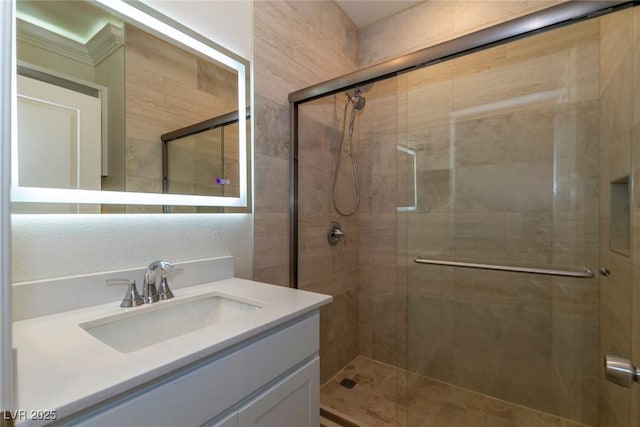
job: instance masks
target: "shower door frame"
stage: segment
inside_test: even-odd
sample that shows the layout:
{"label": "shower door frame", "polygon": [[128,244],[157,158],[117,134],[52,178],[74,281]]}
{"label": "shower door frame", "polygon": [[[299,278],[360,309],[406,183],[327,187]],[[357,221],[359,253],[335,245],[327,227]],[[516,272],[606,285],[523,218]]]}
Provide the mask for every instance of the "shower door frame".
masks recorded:
{"label": "shower door frame", "polygon": [[289,280],[290,287],[298,289],[298,122],[299,106],[310,101],[367,84],[393,77],[401,73],[438,63],[521,38],[613,12],[637,4],[636,0],[600,0],[598,1],[570,1],[463,36],[372,66],[293,92],[289,94],[290,110],[290,260]]}

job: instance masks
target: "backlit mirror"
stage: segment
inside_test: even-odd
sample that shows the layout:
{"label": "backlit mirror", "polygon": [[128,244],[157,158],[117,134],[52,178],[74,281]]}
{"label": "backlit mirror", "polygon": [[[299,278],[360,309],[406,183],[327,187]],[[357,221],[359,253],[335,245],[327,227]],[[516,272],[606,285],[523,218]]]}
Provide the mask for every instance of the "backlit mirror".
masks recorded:
{"label": "backlit mirror", "polygon": [[[14,213],[93,212],[236,212],[248,209],[249,156],[248,151],[248,114],[237,114],[247,111],[247,90],[248,62],[141,4],[118,1],[47,1],[18,0],[16,4],[16,130],[12,148],[12,198]],[[174,135],[168,143],[165,135]]]}

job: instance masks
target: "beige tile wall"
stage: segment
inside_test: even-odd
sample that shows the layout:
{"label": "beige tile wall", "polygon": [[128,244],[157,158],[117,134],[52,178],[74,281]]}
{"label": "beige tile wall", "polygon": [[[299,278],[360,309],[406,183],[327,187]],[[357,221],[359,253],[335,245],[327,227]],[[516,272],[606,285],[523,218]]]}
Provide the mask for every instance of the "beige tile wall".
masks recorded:
{"label": "beige tile wall", "polygon": [[[637,364],[640,360],[640,337],[637,332],[640,316],[638,253],[637,248],[640,236],[637,232],[639,200],[637,186],[638,170],[638,134],[640,119],[637,114],[640,105],[635,95],[640,87],[640,69],[638,59],[640,55],[640,11],[636,8],[601,17],[600,106],[600,151],[601,173],[600,227],[601,241],[600,250],[601,266],[610,270],[612,274],[601,279],[602,285],[600,295],[600,346],[601,358],[606,354],[622,356],[631,359]],[[605,381],[601,375],[600,424],[621,426],[638,425],[640,407],[638,390],[624,388]],[[628,175],[632,189],[636,188],[631,196],[631,231],[632,235],[630,251],[624,252],[610,250],[608,222],[621,220],[609,207],[610,183]]]}
{"label": "beige tile wall", "polygon": [[[357,58],[357,29],[334,2],[294,1],[254,2],[255,145],[255,280],[287,286],[289,281],[289,93],[355,70]],[[299,254],[300,288],[334,295],[334,302],[321,311],[321,377],[326,380],[358,354],[358,330],[357,253],[358,243],[357,220],[345,219],[343,225],[347,234],[347,244],[329,248],[325,234],[328,221],[337,217],[329,208],[329,175],[331,168],[331,150],[336,150],[338,122],[344,98],[337,98],[301,110],[311,140],[301,148]],[[326,124],[316,113],[316,109],[327,113]]]}
{"label": "beige tile wall", "polygon": [[540,0],[494,1],[447,0],[448,1],[427,1],[395,15],[372,24],[361,29],[359,35],[359,67],[371,65],[427,47],[503,22],[561,3],[567,0]]}
{"label": "beige tile wall", "polygon": [[360,298],[360,354],[394,365],[403,365],[403,359],[398,356],[398,346],[405,338],[403,331],[405,324],[397,311],[403,307],[397,293],[397,248],[398,244],[397,225],[397,150],[399,123],[405,110],[399,109],[398,94],[403,84],[396,77],[375,83],[371,90],[364,94],[367,100],[365,107],[358,115],[358,140],[360,144],[359,168],[362,190],[362,201],[359,212],[360,254],[359,294]]}

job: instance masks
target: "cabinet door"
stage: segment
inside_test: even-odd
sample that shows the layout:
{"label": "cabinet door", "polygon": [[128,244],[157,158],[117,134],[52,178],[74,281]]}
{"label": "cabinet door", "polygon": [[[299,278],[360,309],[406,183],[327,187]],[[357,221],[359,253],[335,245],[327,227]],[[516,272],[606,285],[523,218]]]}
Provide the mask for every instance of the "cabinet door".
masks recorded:
{"label": "cabinet door", "polygon": [[243,407],[239,410],[238,427],[280,427],[285,426],[308,427],[317,427],[319,423],[319,358],[315,357],[314,359],[273,386]]}

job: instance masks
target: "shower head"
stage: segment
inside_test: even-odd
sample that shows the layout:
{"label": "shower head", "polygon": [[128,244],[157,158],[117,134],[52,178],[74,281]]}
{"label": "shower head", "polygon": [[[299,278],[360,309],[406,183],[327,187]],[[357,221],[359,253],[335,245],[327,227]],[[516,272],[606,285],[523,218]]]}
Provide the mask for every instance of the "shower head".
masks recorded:
{"label": "shower head", "polygon": [[351,98],[350,99],[354,106],[353,108],[356,110],[360,110],[363,109],[366,103],[366,99],[362,96],[360,95],[356,95]]}
{"label": "shower head", "polygon": [[364,108],[366,100],[361,94],[370,91],[374,84],[366,84],[368,85],[359,86],[353,89],[349,90],[345,92],[349,102],[353,103],[355,110],[360,110]]}
{"label": "shower head", "polygon": [[373,87],[373,83],[372,83],[364,85],[358,86],[346,91],[346,95],[350,98],[352,98],[358,95],[369,92],[372,88]]}

